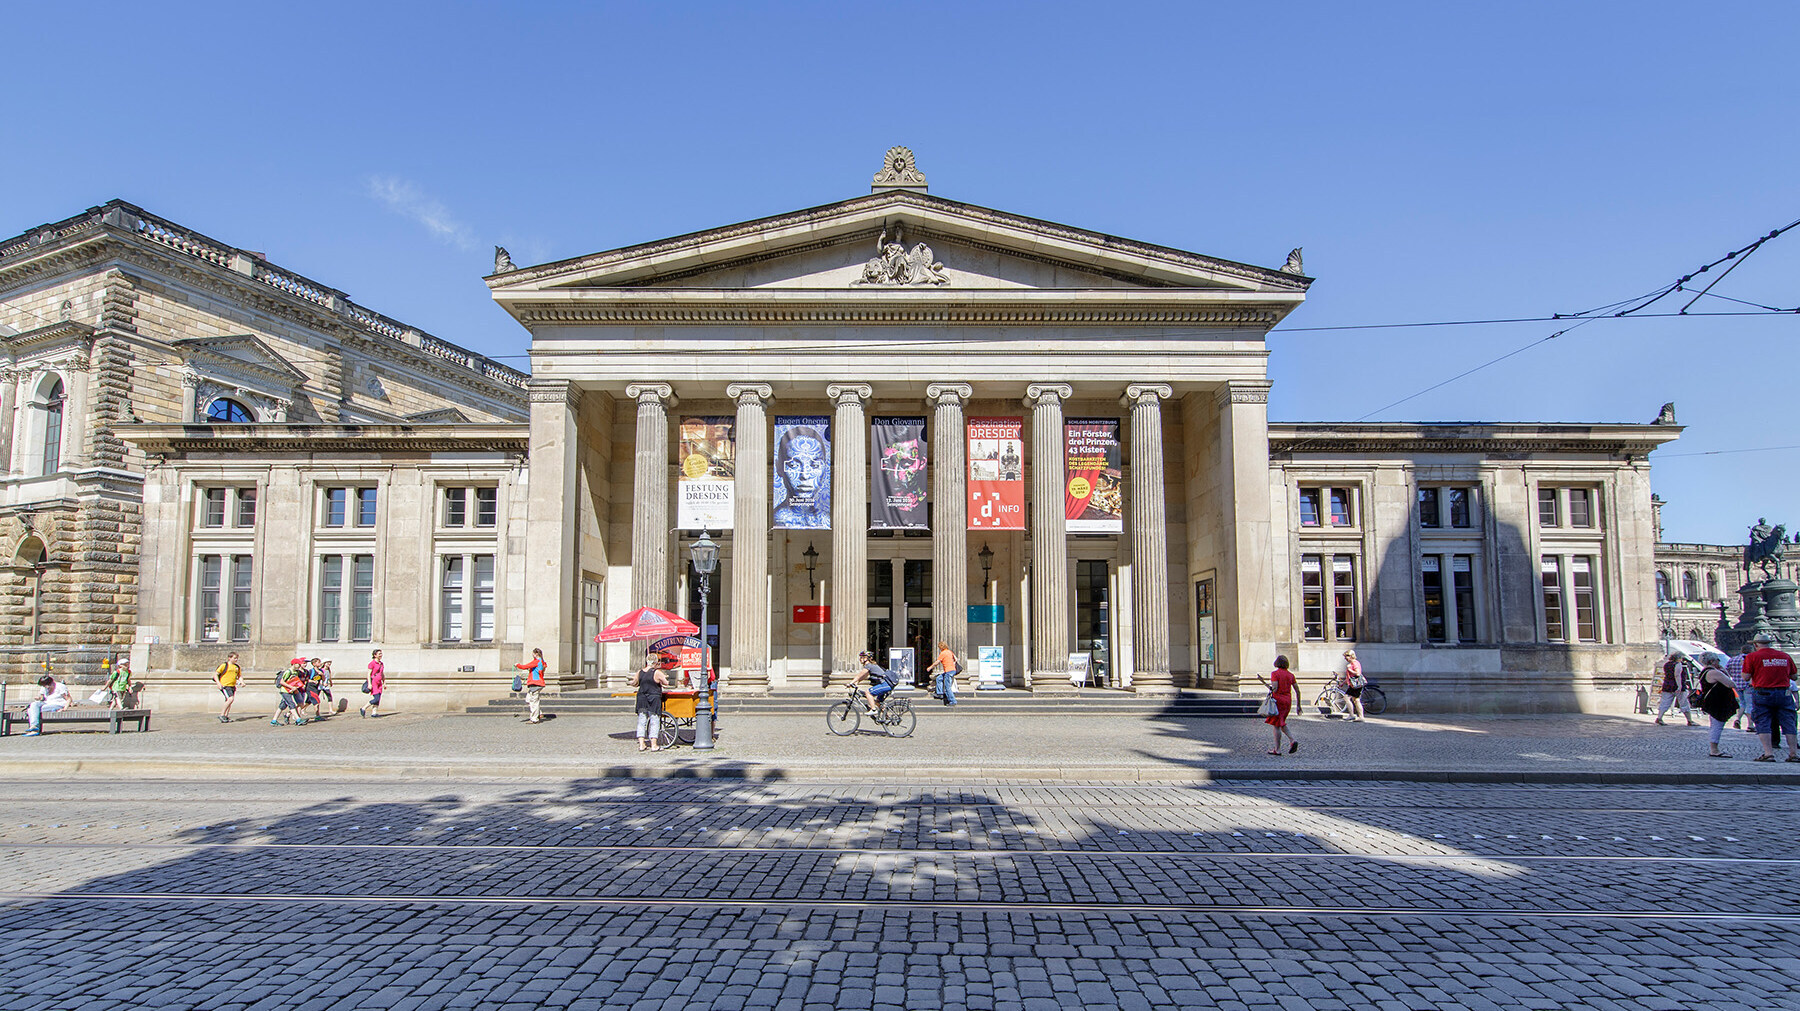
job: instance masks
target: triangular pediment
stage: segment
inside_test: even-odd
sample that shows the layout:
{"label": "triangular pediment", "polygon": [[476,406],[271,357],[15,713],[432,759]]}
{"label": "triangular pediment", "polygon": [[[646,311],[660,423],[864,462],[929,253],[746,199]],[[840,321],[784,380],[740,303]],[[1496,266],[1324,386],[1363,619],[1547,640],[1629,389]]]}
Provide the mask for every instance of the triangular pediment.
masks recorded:
{"label": "triangular pediment", "polygon": [[1238,294],[1299,295],[1311,281],[1299,275],[1125,239],[909,191],[889,191],[819,207],[504,273],[487,280],[502,303],[537,294],[570,294],[583,289],[805,290],[858,292],[859,296],[885,291],[1004,291],[1180,289]]}
{"label": "triangular pediment", "polygon": [[209,371],[220,371],[251,377],[282,386],[290,386],[305,381],[305,375],[253,334],[174,339],[171,343],[182,352],[188,364],[209,366]]}

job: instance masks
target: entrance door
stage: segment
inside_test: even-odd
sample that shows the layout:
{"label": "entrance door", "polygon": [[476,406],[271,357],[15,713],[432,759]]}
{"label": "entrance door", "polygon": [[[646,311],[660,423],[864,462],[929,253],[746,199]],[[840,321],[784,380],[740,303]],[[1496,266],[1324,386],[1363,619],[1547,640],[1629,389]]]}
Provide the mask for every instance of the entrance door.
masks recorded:
{"label": "entrance door", "polygon": [[867,632],[865,649],[874,655],[879,664],[886,667],[888,652],[893,643],[893,618],[894,602],[892,561],[888,559],[875,559],[868,562]]}
{"label": "entrance door", "polygon": [[1109,563],[1104,560],[1081,560],[1076,563],[1076,651],[1089,653],[1093,680],[1103,686],[1111,686],[1111,616],[1109,594]]}
{"label": "entrance door", "polygon": [[924,670],[932,663],[935,656],[931,611],[932,583],[932,562],[928,559],[902,561],[903,599],[907,632],[906,645],[914,650],[915,684],[922,687],[930,679]]}
{"label": "entrance door", "polygon": [[910,648],[914,650],[914,684],[923,685],[927,679],[924,671],[935,655],[931,614],[932,572],[930,559],[890,557],[871,559],[868,564],[868,607],[866,647],[884,667],[889,665],[891,649]]}
{"label": "entrance door", "polygon": [[[707,648],[707,657],[712,674],[716,676],[721,666],[719,629],[722,621],[721,592],[724,569],[721,565],[710,575],[707,589],[704,622],[702,629]],[[686,565],[687,587],[687,619],[697,625],[702,624],[702,613],[700,587],[700,578],[691,561]]]}

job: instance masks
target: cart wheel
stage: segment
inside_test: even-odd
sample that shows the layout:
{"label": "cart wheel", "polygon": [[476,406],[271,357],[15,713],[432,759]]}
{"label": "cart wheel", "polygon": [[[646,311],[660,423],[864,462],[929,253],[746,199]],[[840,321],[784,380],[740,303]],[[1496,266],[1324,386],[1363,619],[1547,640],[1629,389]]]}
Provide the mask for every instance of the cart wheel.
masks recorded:
{"label": "cart wheel", "polygon": [[658,746],[665,749],[676,747],[681,741],[680,728],[674,722],[665,720],[661,725],[657,738]]}
{"label": "cart wheel", "polygon": [[829,707],[827,713],[827,727],[833,735],[846,736],[855,733],[859,726],[860,716],[858,707],[847,701],[841,701]]}
{"label": "cart wheel", "polygon": [[916,726],[916,716],[907,700],[901,700],[888,706],[888,711],[885,715],[886,731],[889,736],[899,738],[910,737]]}

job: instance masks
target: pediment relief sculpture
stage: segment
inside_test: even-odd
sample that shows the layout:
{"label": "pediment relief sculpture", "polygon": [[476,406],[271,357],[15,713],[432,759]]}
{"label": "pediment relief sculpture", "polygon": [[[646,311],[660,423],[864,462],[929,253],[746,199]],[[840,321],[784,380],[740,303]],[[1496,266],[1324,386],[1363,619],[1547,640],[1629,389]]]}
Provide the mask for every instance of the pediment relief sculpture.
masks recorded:
{"label": "pediment relief sculpture", "polygon": [[923,242],[917,243],[910,250],[906,250],[901,227],[895,226],[891,242],[885,225],[878,241],[879,254],[865,264],[861,278],[854,283],[860,285],[886,285],[899,286],[948,284],[950,279],[942,263],[935,261],[931,248]]}

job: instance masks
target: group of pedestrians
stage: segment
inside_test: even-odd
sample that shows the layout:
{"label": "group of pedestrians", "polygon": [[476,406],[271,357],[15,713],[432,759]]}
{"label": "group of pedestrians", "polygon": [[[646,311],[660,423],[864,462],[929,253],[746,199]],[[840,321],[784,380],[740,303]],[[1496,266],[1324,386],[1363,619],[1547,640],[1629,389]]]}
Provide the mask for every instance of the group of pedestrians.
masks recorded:
{"label": "group of pedestrians", "polygon": [[[337,700],[334,693],[333,662],[327,659],[299,657],[290,660],[286,668],[276,675],[277,708],[269,722],[271,726],[299,726],[347,711],[349,699]],[[222,723],[232,723],[231,711],[239,690],[245,686],[245,677],[238,652],[231,652],[215,670],[214,682],[223,700],[217,719]],[[385,685],[385,669],[380,648],[372,652],[362,692],[370,697],[368,702],[359,707],[360,716],[378,719]]]}
{"label": "group of pedestrians", "polygon": [[1680,711],[1690,727],[1696,725],[1693,711],[1696,707],[1710,719],[1708,757],[1731,758],[1720,746],[1725,728],[1745,728],[1759,738],[1762,753],[1753,759],[1760,762],[1776,762],[1776,749],[1785,743],[1788,762],[1800,763],[1800,750],[1795,739],[1796,696],[1800,689],[1794,658],[1776,647],[1773,635],[1758,632],[1752,641],[1753,650],[1728,659],[1719,653],[1704,653],[1697,662],[1682,652],[1671,653],[1664,661],[1654,724],[1662,727],[1671,708]]}

